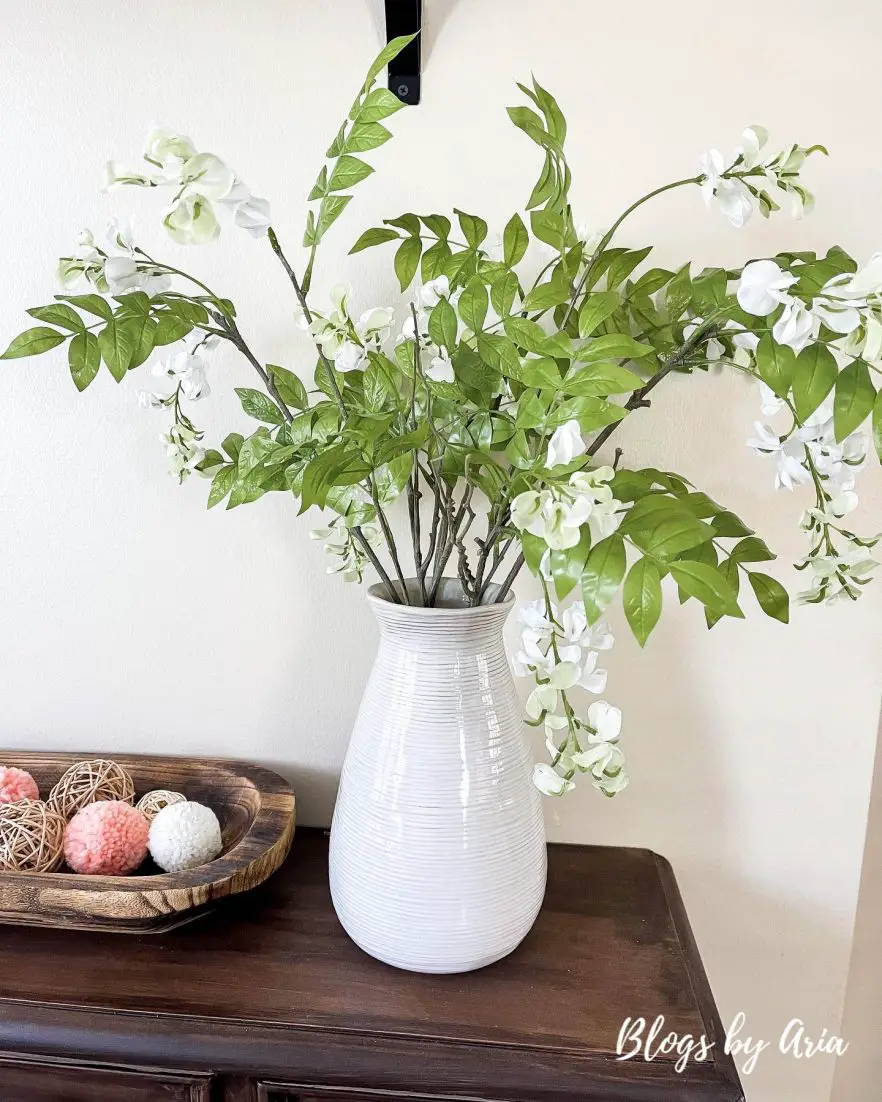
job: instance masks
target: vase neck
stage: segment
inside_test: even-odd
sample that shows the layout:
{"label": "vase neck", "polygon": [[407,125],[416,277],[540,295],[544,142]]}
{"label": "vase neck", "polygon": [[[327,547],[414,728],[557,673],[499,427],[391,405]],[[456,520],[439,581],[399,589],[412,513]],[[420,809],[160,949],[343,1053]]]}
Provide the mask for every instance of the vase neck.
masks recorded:
{"label": "vase neck", "polygon": [[[458,581],[445,578],[439,587],[437,605],[432,607],[394,603],[387,598],[385,585],[376,585],[369,588],[368,599],[380,626],[383,638],[420,649],[447,649],[451,648],[476,650],[501,644],[503,626],[515,601],[510,593],[501,603],[486,603],[473,607],[469,606]],[[407,580],[410,598],[416,600],[419,588],[415,581]],[[491,599],[498,593],[498,585],[487,589],[486,598]]]}

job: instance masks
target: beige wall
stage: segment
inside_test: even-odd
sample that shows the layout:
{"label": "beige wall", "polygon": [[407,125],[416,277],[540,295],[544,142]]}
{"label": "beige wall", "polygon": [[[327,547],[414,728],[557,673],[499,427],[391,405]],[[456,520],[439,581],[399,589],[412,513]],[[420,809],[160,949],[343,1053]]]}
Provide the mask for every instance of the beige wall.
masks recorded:
{"label": "beige wall", "polygon": [[879,1047],[882,1036],[882,754],[877,746],[876,762],[859,899],[843,1021],[843,1034],[851,1040],[851,1047],[837,1067],[832,1098],[834,1102],[863,1102],[877,1096],[882,1078],[882,1052]]}
{"label": "beige wall", "polygon": [[[134,387],[117,388],[106,375],[78,398],[59,357],[2,365],[0,383],[0,740],[5,745],[231,754],[278,762],[295,778],[305,822],[328,822],[337,774],[376,636],[360,594],[323,574],[323,557],[290,502],[273,499],[228,514],[203,512],[205,485],[192,481],[181,491],[164,475],[157,416],[137,410]],[[735,263],[784,248],[840,243],[864,257],[882,245],[876,71],[882,12],[876,3],[783,2],[586,4],[583,0],[429,0],[424,104],[392,120],[399,138],[375,157],[380,169],[329,236],[316,281],[319,294],[344,274],[356,281],[358,306],[397,301],[387,255],[344,256],[360,229],[404,210],[464,207],[501,224],[528,193],[538,167],[533,147],[509,125],[503,109],[532,68],[568,110],[578,219],[602,226],[645,189],[696,170],[697,153],[713,143],[731,149],[744,125],[762,121],[780,141],[827,141],[834,156],[807,173],[819,196],[817,215],[805,224],[754,222],[740,235],[703,207],[696,192],[671,196],[633,219],[624,241],[657,244],[659,262]],[[876,587],[856,608],[796,609],[790,631],[755,614],[706,634],[697,608],[675,606],[643,654],[622,630],[610,661],[610,698],[624,707],[634,787],[612,803],[585,790],[547,808],[553,839],[650,845],[672,858],[725,1019],[744,1009],[753,1035],[771,1038],[795,1015],[815,1031],[837,1029],[851,941],[882,677],[882,589]],[[0,334],[23,328],[23,308],[47,300],[55,261],[85,222],[100,230],[111,213],[137,210],[147,243],[194,266],[239,301],[241,321],[265,359],[306,368],[309,350],[293,323],[285,283],[265,244],[231,232],[202,253],[174,249],[156,228],[154,195],[96,193],[101,164],[109,154],[132,161],[152,120],[178,126],[235,166],[257,193],[271,197],[280,235],[294,247],[317,164],[379,39],[380,4],[363,0],[155,0],[150,5],[5,1],[0,85],[0,198],[4,235]],[[772,493],[772,471],[742,444],[758,412],[755,394],[733,378],[674,379],[626,432],[627,462],[673,466],[747,517],[781,553],[780,577],[796,585],[789,563],[803,548],[795,526],[806,499]],[[833,1072],[828,1057],[801,1064],[769,1052],[747,1085],[750,1102],[826,1102]],[[223,388],[248,379],[243,367],[224,355],[212,370],[218,396],[197,409],[204,426],[223,433],[243,420]],[[876,471],[863,479],[866,529],[880,527],[882,483]]]}

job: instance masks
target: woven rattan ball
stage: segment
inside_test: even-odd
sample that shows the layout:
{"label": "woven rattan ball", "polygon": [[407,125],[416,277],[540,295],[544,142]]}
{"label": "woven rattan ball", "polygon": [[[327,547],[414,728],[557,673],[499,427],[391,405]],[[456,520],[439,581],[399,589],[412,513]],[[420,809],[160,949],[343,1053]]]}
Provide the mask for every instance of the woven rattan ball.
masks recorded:
{"label": "woven rattan ball", "polygon": [[51,872],[57,870],[63,859],[63,843],[66,824],[64,818],[46,803],[35,800],[23,800],[0,806],[0,871],[18,871]]}
{"label": "woven rattan ball", "polygon": [[78,763],[68,769],[52,789],[47,802],[66,819],[70,819],[79,809],[99,800],[118,801],[132,804],[134,799],[134,784],[128,772],[115,762],[103,759],[95,759]]}
{"label": "woven rattan ball", "polygon": [[149,822],[164,808],[181,802],[186,802],[186,797],[178,792],[162,789],[155,789],[143,795],[136,805],[137,809],[143,813]]}

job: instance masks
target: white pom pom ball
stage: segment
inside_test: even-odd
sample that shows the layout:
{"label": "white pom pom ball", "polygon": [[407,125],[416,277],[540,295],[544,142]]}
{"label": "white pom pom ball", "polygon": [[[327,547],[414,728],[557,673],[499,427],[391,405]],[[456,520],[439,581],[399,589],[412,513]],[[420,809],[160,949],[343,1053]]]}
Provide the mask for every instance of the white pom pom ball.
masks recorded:
{"label": "white pom pom ball", "polygon": [[160,868],[167,872],[178,872],[204,864],[218,856],[222,848],[221,828],[217,817],[208,806],[188,801],[167,806],[157,813],[150,825],[148,846],[152,858]]}

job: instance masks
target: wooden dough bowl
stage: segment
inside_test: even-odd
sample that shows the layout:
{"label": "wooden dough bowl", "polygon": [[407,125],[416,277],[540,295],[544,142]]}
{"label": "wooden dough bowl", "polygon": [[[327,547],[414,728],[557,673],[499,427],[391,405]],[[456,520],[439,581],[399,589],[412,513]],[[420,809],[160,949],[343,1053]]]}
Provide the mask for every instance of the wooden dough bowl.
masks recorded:
{"label": "wooden dough bowl", "polygon": [[199,916],[225,897],[254,888],[278,869],[290,850],[295,826],[295,798],[290,787],[276,772],[241,761],[95,753],[67,754],[50,752],[2,751],[4,761],[31,772],[44,799],[65,770],[78,761],[102,757],[116,761],[132,774],[137,798],[153,789],[164,788],[182,792],[187,798],[210,806],[220,820],[224,846],[221,856],[205,865],[179,873],[163,873],[148,860],[138,873],[124,877],[61,873],[0,872],[0,923],[147,934],[163,932]]}

